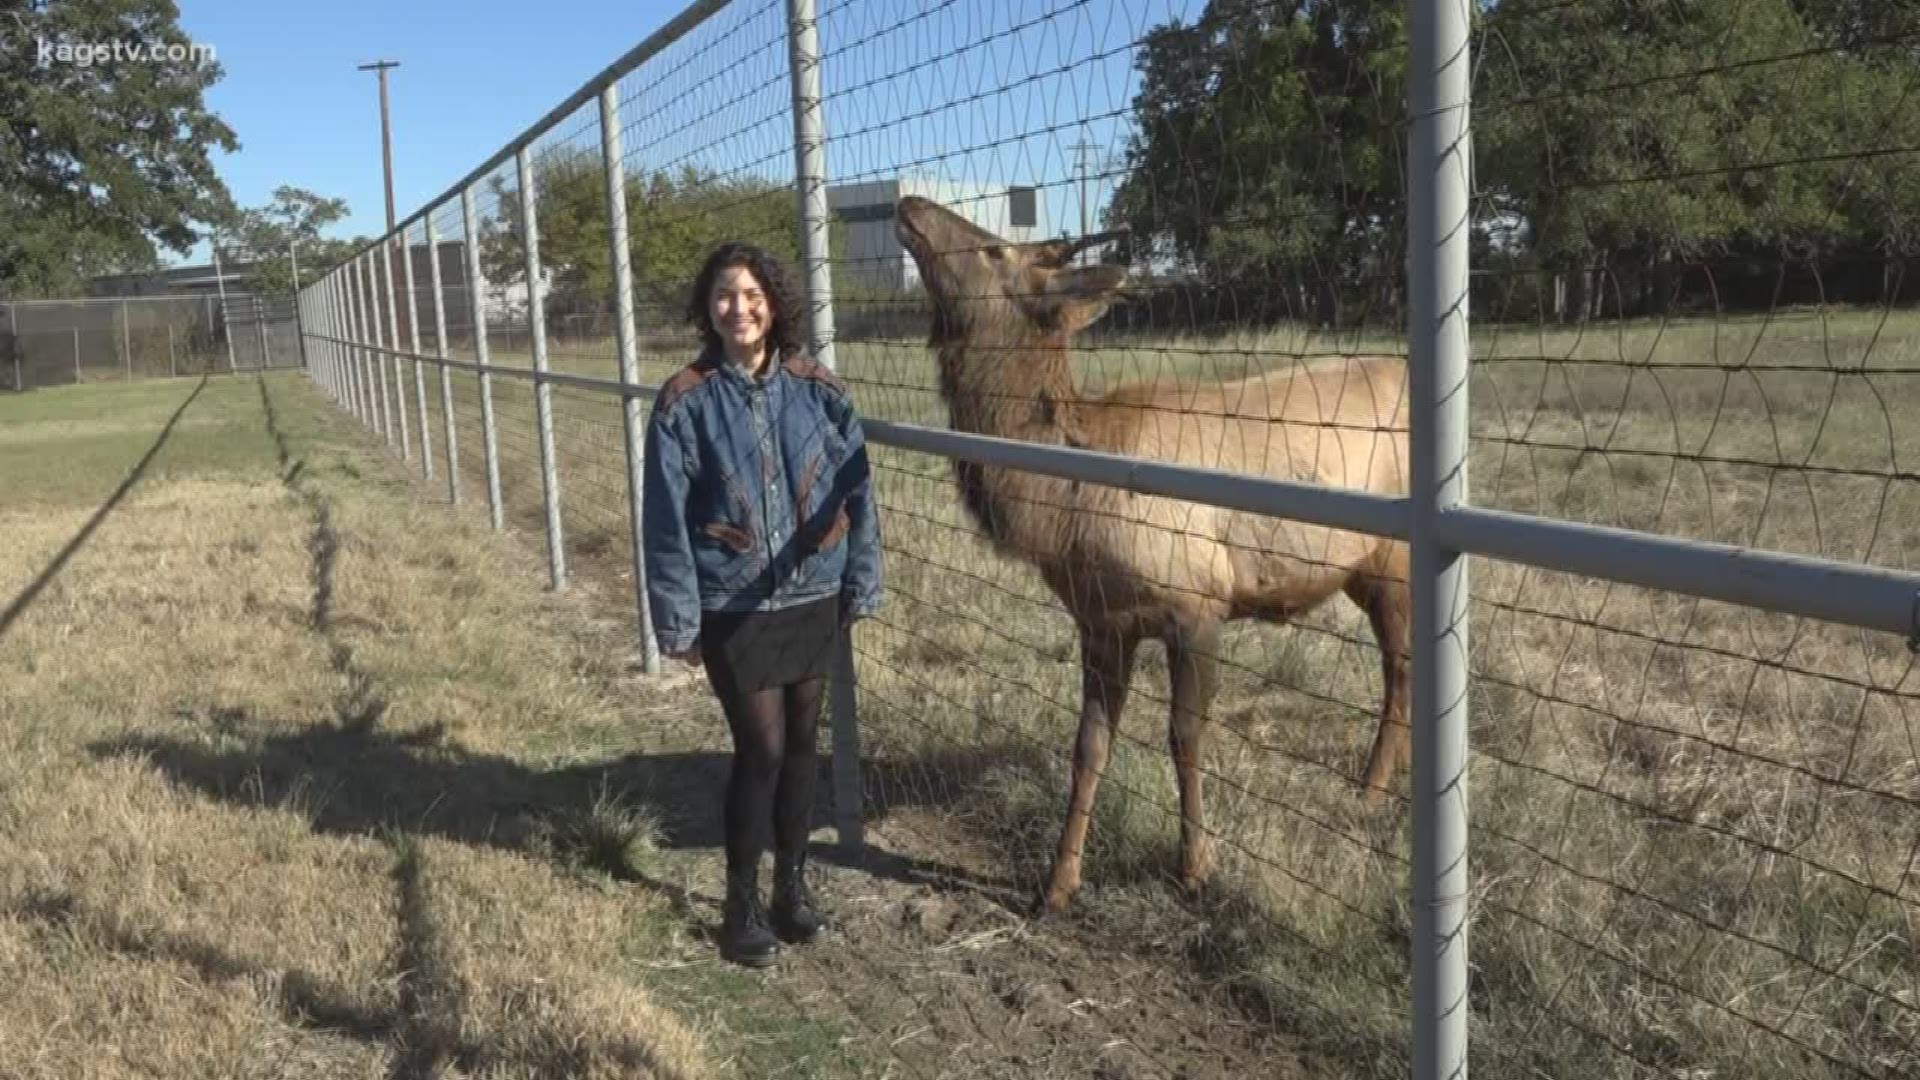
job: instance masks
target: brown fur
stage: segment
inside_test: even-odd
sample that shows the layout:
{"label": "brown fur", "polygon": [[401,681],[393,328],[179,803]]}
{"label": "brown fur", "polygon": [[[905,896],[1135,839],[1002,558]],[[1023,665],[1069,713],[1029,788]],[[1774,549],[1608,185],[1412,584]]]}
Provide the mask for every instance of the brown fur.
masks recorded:
{"label": "brown fur", "polygon": [[[1236,619],[1288,620],[1342,592],[1367,612],[1383,653],[1385,700],[1363,781],[1373,798],[1384,789],[1406,751],[1408,597],[1406,545],[1382,538],[1004,469],[954,463],[962,502],[997,550],[1033,564],[1074,619],[1081,638],[1083,697],[1068,815],[1043,904],[1050,912],[1064,907],[1079,888],[1081,851],[1112,728],[1118,722],[1140,640],[1155,636],[1166,643],[1171,677],[1170,743],[1182,802],[1182,883],[1196,887],[1210,871],[1199,768],[1221,624]],[[1382,493],[1404,493],[1407,450],[1404,364],[1396,357],[1336,358],[1229,383],[1129,385],[1095,398],[1080,395],[1068,353],[1072,334],[1099,319],[1125,279],[1118,267],[1068,267],[1068,260],[1089,241],[1009,244],[930,201],[909,197],[899,205],[898,233],[920,267],[932,304],[941,390],[957,430]]]}

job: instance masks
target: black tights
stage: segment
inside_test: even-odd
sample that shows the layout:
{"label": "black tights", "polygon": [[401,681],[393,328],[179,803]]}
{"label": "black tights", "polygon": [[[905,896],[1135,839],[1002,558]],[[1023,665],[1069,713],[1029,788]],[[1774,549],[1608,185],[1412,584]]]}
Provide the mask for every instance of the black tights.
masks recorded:
{"label": "black tights", "polygon": [[764,847],[761,830],[771,818],[775,851],[788,858],[803,851],[809,834],[815,786],[817,730],[825,679],[814,678],[785,686],[743,693],[715,687],[725,712],[735,748],[723,815],[728,871],[744,874],[758,867]]}

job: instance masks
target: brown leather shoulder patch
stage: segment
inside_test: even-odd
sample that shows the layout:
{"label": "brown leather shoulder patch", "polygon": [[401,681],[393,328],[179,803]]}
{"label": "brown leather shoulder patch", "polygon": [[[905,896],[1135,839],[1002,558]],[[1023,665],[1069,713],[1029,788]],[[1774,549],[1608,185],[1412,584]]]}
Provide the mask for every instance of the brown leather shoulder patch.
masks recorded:
{"label": "brown leather shoulder patch", "polygon": [[680,399],[705,383],[715,372],[715,368],[703,359],[686,367],[675,375],[664,385],[656,407],[663,411],[669,409]]}
{"label": "brown leather shoulder patch", "polygon": [[796,353],[786,357],[783,361],[783,365],[790,374],[799,378],[820,382],[843,394],[847,391],[845,385],[833,372],[805,353]]}

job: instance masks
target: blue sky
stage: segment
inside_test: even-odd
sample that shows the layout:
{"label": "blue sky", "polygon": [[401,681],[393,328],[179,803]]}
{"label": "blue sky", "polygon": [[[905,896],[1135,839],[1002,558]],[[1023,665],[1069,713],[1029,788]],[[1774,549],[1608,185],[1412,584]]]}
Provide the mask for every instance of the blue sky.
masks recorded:
{"label": "blue sky", "polygon": [[[688,0],[335,0],[323,5],[262,3],[257,0],[181,0],[181,25],[196,42],[213,47],[227,75],[208,92],[208,104],[235,129],[242,149],[216,155],[217,166],[241,206],[260,206],[280,183],[348,200],[351,216],[334,233],[372,235],[384,230],[377,80],[356,66],[379,58],[401,62],[390,74],[396,216],[403,219],[684,8]],[[828,89],[849,88],[829,103],[829,134],[850,133],[828,150],[830,171],[871,178],[898,164],[956,171],[976,180],[1059,185],[1048,192],[1054,219],[1075,225],[1069,144],[1089,135],[1113,160],[1124,136],[1124,119],[1114,117],[1131,98],[1131,55],[1125,46],[1150,26],[1198,7],[1198,0],[823,0],[823,48],[844,50],[827,78]],[[681,54],[711,47],[716,61],[783,25],[783,0],[736,0],[728,15],[687,42]],[[784,52],[762,51],[754,67],[762,78],[784,72]],[[724,160],[728,130],[715,118],[714,153]],[[685,95],[665,106],[678,114],[701,108]],[[727,78],[727,66],[703,61],[709,80]],[[768,125],[752,153],[767,161],[764,142],[778,133]],[[784,108],[784,85],[768,107]],[[705,138],[706,124],[680,138]]]}
{"label": "blue sky", "polygon": [[377,59],[398,59],[402,66],[389,72],[396,212],[401,217],[434,196],[684,6],[681,0],[554,0],[544,3],[502,0],[330,0],[325,4],[264,3],[257,0],[182,0],[181,23],[190,38],[213,47],[227,75],[207,93],[208,105],[234,128],[242,147],[237,153],[215,155],[218,169],[241,206],[258,206],[282,183],[346,199],[352,216],[335,231],[347,236],[385,231],[377,77],[356,67]]}

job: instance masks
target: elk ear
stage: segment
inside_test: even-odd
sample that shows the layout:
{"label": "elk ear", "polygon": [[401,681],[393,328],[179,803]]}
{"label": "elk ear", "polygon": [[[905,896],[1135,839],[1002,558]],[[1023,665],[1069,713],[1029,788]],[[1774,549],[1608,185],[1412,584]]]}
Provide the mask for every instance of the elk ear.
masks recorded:
{"label": "elk ear", "polygon": [[1081,330],[1097,321],[1106,311],[1125,283],[1127,271],[1118,265],[1101,264],[1049,273],[1040,301],[1047,307],[1053,326],[1071,332]]}

